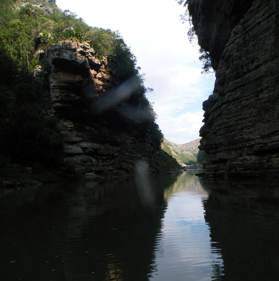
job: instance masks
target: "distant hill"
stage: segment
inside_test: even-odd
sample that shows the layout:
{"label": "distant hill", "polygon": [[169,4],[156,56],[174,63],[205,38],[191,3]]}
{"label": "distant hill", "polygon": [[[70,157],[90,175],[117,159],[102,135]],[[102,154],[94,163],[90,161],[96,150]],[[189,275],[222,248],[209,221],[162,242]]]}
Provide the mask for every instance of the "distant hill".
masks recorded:
{"label": "distant hill", "polygon": [[187,151],[191,152],[196,155],[198,154],[200,142],[200,139],[195,139],[197,140],[194,140],[190,142],[180,145],[178,145],[183,151]]}
{"label": "distant hill", "polygon": [[165,139],[164,140],[162,144],[162,149],[171,156],[177,160],[179,164],[183,165],[188,164],[192,164],[197,163],[197,156],[199,149],[200,139],[197,139],[187,143],[179,145],[171,142]]}

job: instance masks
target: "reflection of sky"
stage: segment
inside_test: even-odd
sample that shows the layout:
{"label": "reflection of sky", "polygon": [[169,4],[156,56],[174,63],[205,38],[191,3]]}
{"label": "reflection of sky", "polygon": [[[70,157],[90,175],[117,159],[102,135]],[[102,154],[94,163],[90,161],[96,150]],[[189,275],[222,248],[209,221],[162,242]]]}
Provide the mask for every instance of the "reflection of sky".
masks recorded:
{"label": "reflection of sky", "polygon": [[[192,176],[181,175],[185,180],[180,182],[180,189],[170,197],[168,203],[168,208],[163,221],[162,236],[158,244],[155,263],[157,264],[157,271],[150,280],[162,281],[166,280],[185,281],[205,281],[211,280],[213,267],[216,263],[222,266],[221,258],[217,251],[211,248],[209,229],[205,222],[202,202],[205,198],[205,193],[200,192],[201,187],[198,181]],[[194,180],[187,180],[191,177]],[[198,186],[193,185],[193,181]],[[183,187],[183,182],[186,184]]]}
{"label": "reflection of sky", "polygon": [[202,103],[212,92],[214,80],[213,75],[202,75],[197,44],[192,44],[187,40],[188,23],[182,24],[180,17],[184,12],[185,8],[177,4],[175,0],[142,0],[138,1],[124,0],[57,0],[58,5],[63,9],[69,9],[77,14],[91,25],[119,31],[137,58],[140,67],[145,75],[146,85],[155,91],[147,96],[153,105],[158,117],[157,121],[162,131],[169,140],[178,143],[184,143],[198,137],[203,118]]}

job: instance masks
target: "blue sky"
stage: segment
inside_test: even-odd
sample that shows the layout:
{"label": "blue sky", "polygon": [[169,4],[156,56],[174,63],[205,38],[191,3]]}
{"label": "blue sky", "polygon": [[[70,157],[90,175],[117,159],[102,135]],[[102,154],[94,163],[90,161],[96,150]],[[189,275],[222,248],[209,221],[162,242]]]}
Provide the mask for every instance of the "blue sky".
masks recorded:
{"label": "blue sky", "polygon": [[214,80],[213,74],[201,74],[201,64],[198,59],[199,55],[197,43],[189,43],[187,36],[188,25],[182,22],[180,17],[186,9],[178,5],[175,0],[143,0],[139,1],[123,0],[57,0],[58,6],[62,9],[68,9],[84,19],[90,25],[119,31],[127,44],[135,55],[144,75],[146,86],[155,90],[147,95],[157,114],[157,122],[165,136],[169,140],[176,143],[184,143],[198,138],[203,116],[202,103],[212,92]]}

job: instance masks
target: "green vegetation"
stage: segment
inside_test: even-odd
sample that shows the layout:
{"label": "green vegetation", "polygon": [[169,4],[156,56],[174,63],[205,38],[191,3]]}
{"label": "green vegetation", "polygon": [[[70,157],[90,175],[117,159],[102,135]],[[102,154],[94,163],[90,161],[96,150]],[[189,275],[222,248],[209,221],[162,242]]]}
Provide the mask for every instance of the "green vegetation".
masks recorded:
{"label": "green vegetation", "polygon": [[[159,153],[158,157],[159,161],[158,162],[158,166],[161,171],[168,171],[172,172],[176,171],[180,169],[180,165],[174,157],[163,150],[162,149]],[[169,180],[167,176],[165,180]]]}
{"label": "green vegetation", "polygon": [[101,58],[105,56],[109,58],[110,66],[113,75],[119,81],[123,81],[132,77],[137,76],[143,83],[136,67],[136,60],[132,53],[118,33],[100,28],[90,27],[74,14],[69,11],[62,12],[54,5],[45,0],[23,0],[19,1],[11,0],[1,0],[0,19],[1,23],[0,30],[0,52],[9,58],[15,65],[18,71],[22,71],[31,73],[40,62],[38,52],[46,49],[50,46],[64,40],[70,40],[85,41],[89,43],[91,47],[95,49],[98,57]]}
{"label": "green vegetation", "polygon": [[[188,5],[189,5],[193,4],[194,0],[177,0],[177,2],[185,7],[187,7],[184,15],[181,16],[183,22],[188,22],[190,26],[187,35],[188,33],[188,38],[190,42],[192,42],[196,35],[196,31],[194,26],[193,25],[191,16],[189,13],[188,9]],[[211,72],[213,67],[211,57],[209,51],[206,50],[202,48],[201,47],[199,51],[200,53],[199,59],[202,63],[202,73],[209,73]]]}
{"label": "green vegetation", "polygon": [[179,164],[182,165],[188,165],[195,164],[198,162],[197,158],[199,150],[198,151],[199,140],[196,140],[192,142],[182,145],[178,145],[170,142],[165,139],[162,143],[162,148],[167,154],[176,159]]}
{"label": "green vegetation", "polygon": [[[11,4],[9,5],[1,4],[1,8],[0,21],[1,19],[0,35],[1,53],[5,53],[9,57],[16,63],[18,69],[31,72],[39,62],[39,57],[35,55],[38,48],[45,49],[54,44],[67,39],[82,41],[88,41],[91,46],[95,48],[99,56],[111,56],[119,52],[119,46],[123,47],[123,41],[117,33],[111,31],[98,28],[91,28],[69,11],[62,12],[50,4],[51,11],[46,4],[42,5],[37,4],[45,1],[21,1],[16,6],[12,5],[13,0],[3,0],[6,2]],[[6,7],[3,10],[2,5]]]}
{"label": "green vegetation", "polygon": [[[0,116],[0,154],[12,155],[19,160],[42,160],[46,163],[54,164],[62,150],[62,141],[57,126],[57,122],[54,117],[49,116],[44,97],[44,92],[47,88],[45,79],[33,79],[34,68],[42,63],[40,55],[50,46],[64,40],[86,41],[94,48],[99,58],[108,57],[109,67],[114,79],[115,86],[131,78],[135,78],[139,85],[128,99],[122,103],[137,111],[142,111],[147,118],[143,121],[137,122],[138,134],[144,133],[153,139],[153,144],[159,147],[162,139],[162,135],[158,127],[154,122],[154,112],[145,96],[147,90],[144,85],[143,80],[137,69],[135,58],[118,33],[105,29],[90,27],[70,11],[60,11],[55,4],[51,4],[46,0],[1,0],[0,7]],[[130,119],[130,124],[126,119],[127,127],[134,128],[134,121]]]}

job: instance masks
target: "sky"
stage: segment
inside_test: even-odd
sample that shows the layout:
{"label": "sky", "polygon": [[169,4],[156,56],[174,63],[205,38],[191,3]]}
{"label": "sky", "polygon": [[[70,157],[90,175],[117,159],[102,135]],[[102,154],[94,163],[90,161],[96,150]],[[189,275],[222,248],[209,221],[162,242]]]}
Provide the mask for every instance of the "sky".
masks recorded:
{"label": "sky", "polygon": [[157,115],[156,121],[164,135],[168,140],[178,144],[182,144],[198,138],[203,116],[202,103],[212,93],[214,80],[213,74],[201,74],[202,65],[199,59],[199,48],[196,42],[189,43],[187,32],[189,28],[188,23],[183,23],[180,16],[185,13],[185,8],[177,4],[175,0],[142,0],[138,1],[124,0],[57,0],[58,6],[64,10],[68,9],[82,18],[88,25],[119,31],[124,40],[136,57],[138,65],[144,75],[146,86],[155,90],[147,95]]}

